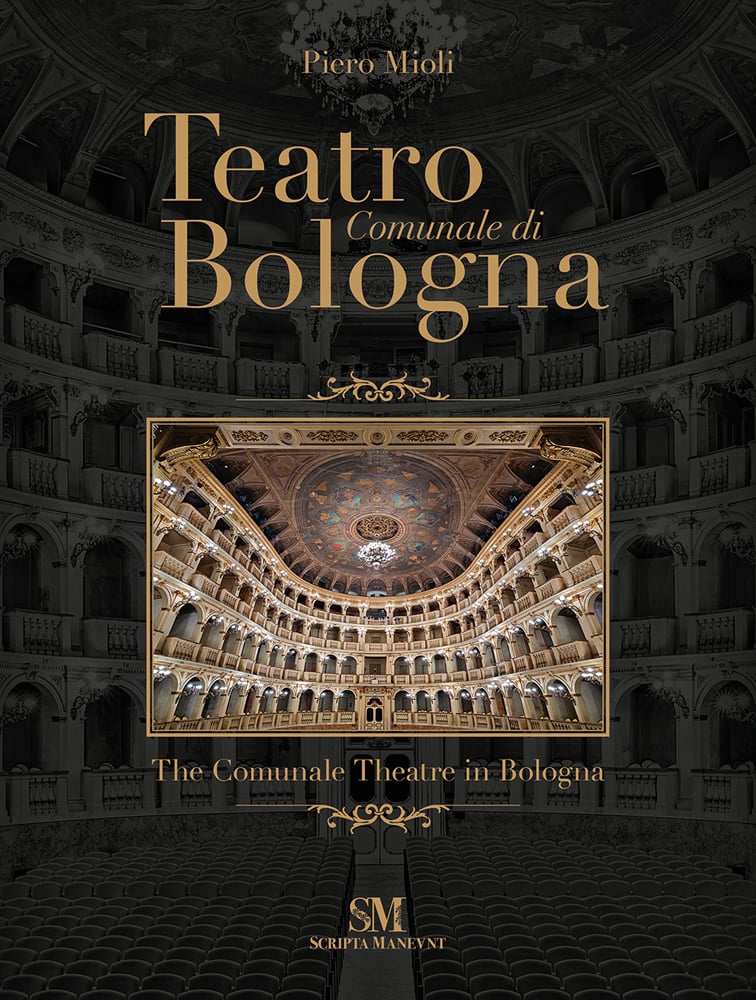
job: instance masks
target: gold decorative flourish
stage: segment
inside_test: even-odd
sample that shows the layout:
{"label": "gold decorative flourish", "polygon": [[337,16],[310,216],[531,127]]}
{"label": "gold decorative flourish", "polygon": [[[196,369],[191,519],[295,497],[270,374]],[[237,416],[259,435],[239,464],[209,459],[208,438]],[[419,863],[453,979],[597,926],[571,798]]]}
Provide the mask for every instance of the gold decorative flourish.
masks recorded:
{"label": "gold decorative flourish", "polygon": [[232,441],[233,440],[238,443],[252,443],[266,441],[268,438],[268,434],[262,431],[242,430],[236,430],[231,432]]}
{"label": "gold decorative flourish", "polygon": [[426,429],[422,430],[407,430],[399,432],[397,435],[398,440],[415,443],[436,442],[446,440],[448,436],[447,432]]}
{"label": "gold decorative flourish", "polygon": [[308,440],[321,443],[343,443],[353,441],[359,437],[356,431],[320,429],[322,430],[312,431],[306,435]]}
{"label": "gold decorative flourish", "polygon": [[420,385],[407,384],[408,373],[404,372],[401,376],[384,382],[380,385],[370,380],[358,377],[353,370],[350,374],[351,382],[338,387],[336,377],[330,377],[326,383],[331,395],[319,393],[307,397],[313,400],[328,400],[351,397],[356,401],[375,402],[389,402],[402,399],[406,396],[423,398],[432,401],[448,400],[448,395],[428,395],[432,380],[427,376],[422,379]]}
{"label": "gold decorative flourish", "polygon": [[338,819],[351,823],[350,831],[352,835],[356,829],[374,824],[379,821],[388,826],[395,827],[409,833],[407,823],[418,820],[422,828],[428,829],[433,821],[428,811],[444,812],[450,810],[448,805],[433,804],[417,809],[407,810],[401,806],[386,803],[379,805],[370,802],[368,805],[357,805],[351,813],[344,808],[340,808],[327,804],[318,804],[310,806],[308,810],[319,813],[325,810],[331,811],[325,823],[331,829],[335,829]]}
{"label": "gold decorative flourish", "polygon": [[519,430],[503,430],[490,433],[490,440],[503,443],[523,443],[527,438],[527,431]]}

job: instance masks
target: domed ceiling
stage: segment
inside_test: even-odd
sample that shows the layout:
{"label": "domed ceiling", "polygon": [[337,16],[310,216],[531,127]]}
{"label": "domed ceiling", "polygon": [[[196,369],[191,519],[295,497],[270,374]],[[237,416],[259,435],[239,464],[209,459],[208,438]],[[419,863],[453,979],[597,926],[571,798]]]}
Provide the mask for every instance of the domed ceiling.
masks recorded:
{"label": "domed ceiling", "polygon": [[[258,110],[268,110],[298,121],[303,130],[316,130],[320,104],[288,77],[279,45],[290,20],[285,0],[146,0],[133,3],[116,3],[111,0],[25,0],[25,12],[55,43],[56,50],[63,46],[89,76],[119,91],[132,82],[139,97],[161,96],[160,106],[180,110],[209,110],[211,106],[237,114],[252,127]],[[464,16],[468,35],[463,47],[463,60],[455,68],[454,81],[442,97],[444,117],[479,109],[483,92],[487,110],[504,105],[519,114],[521,107],[545,97],[571,103],[593,81],[587,71],[604,67],[626,79],[636,70],[642,71],[653,54],[666,53],[686,40],[686,22],[693,20],[692,5],[680,2],[658,3],[653,0],[520,0],[516,3],[502,3],[497,0],[444,0],[442,10],[453,17]],[[413,117],[439,116],[436,104],[417,109]]]}
{"label": "domed ceiling", "polygon": [[[378,582],[390,593],[408,593],[427,590],[458,577],[508,514],[552,466],[535,451],[460,453],[456,451],[435,451],[427,456],[383,450],[314,452],[300,450],[295,455],[234,449],[209,460],[205,465],[248,512],[295,574],[324,588],[348,593],[365,594]],[[370,540],[386,541],[397,554],[388,566],[377,570],[357,559],[357,549]]]}

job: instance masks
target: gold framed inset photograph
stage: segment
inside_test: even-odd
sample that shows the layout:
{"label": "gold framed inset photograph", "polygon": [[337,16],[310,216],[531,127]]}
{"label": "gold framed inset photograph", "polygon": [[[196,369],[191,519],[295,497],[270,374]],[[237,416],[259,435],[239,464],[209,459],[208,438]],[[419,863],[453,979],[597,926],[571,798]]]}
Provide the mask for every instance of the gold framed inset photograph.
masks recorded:
{"label": "gold framed inset photograph", "polygon": [[151,650],[148,674],[148,735],[264,736],[276,732],[314,736],[385,733],[408,735],[608,735],[607,562],[608,419],[592,418],[393,418],[233,419],[163,418],[150,421],[152,494],[148,515]]}

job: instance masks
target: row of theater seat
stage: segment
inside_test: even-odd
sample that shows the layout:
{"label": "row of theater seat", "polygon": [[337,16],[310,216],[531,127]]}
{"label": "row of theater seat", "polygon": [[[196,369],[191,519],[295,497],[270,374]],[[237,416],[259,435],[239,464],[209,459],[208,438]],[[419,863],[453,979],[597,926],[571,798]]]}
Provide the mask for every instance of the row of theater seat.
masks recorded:
{"label": "row of theater seat", "polygon": [[191,844],[143,852],[123,850],[114,855],[92,854],[72,864],[70,859],[54,859],[10,883],[1,891],[4,900],[0,922],[0,1000],[165,1000],[179,997],[185,1000],[336,1000],[340,962],[308,948],[310,935],[339,936],[344,930],[344,900],[349,898],[354,875],[352,846],[350,841],[288,838],[277,841],[270,838],[209,848]]}
{"label": "row of theater seat", "polygon": [[[747,882],[704,858],[677,858],[669,852],[646,852],[541,841],[478,839],[409,840],[406,852],[406,873],[413,934],[446,938],[443,950],[415,952],[415,984],[418,1000],[713,1000],[756,1000],[756,905]],[[620,869],[629,889],[623,896],[587,891],[586,881],[598,888],[603,878],[612,882]],[[707,883],[723,877],[716,895]],[[699,879],[706,891],[698,896]],[[648,888],[653,875],[654,893]]]}

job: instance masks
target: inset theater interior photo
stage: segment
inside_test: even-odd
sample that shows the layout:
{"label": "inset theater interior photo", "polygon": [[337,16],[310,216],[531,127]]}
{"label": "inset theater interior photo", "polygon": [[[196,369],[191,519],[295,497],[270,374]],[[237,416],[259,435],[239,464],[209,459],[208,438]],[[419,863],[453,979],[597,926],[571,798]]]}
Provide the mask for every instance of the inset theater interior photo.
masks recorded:
{"label": "inset theater interior photo", "polygon": [[359,421],[270,425],[235,421],[216,424],[160,421],[156,431],[152,516],[153,729],[157,734],[171,732],[260,734],[268,731],[385,732],[601,733],[604,729],[604,425],[601,421],[385,422],[377,432]]}

